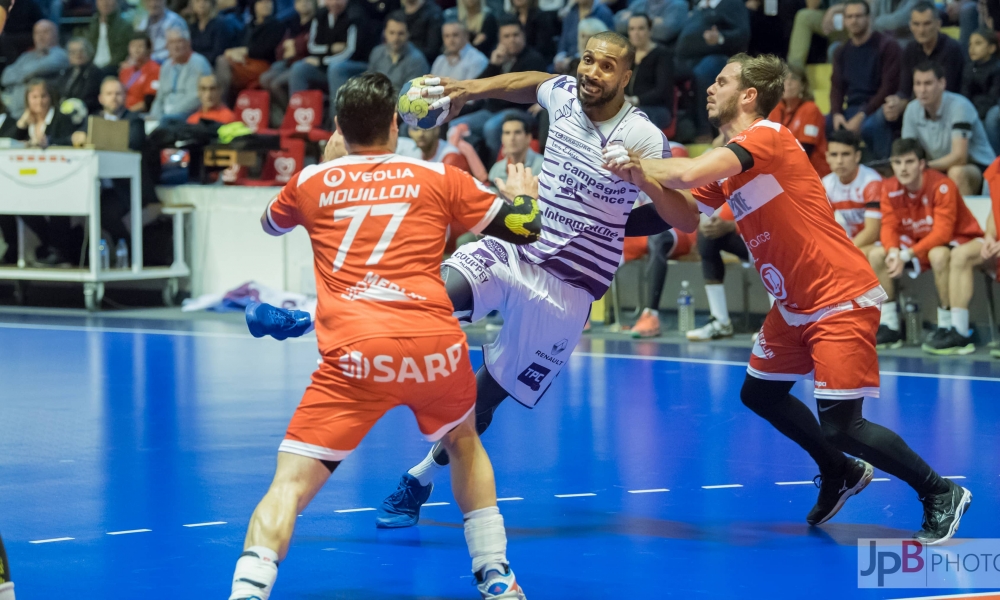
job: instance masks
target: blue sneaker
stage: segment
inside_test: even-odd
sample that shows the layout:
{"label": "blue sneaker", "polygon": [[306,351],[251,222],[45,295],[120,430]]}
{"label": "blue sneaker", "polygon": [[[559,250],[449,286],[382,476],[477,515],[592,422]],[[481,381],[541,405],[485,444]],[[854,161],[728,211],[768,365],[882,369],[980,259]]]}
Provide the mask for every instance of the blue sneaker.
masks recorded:
{"label": "blue sneaker", "polygon": [[278,340],[282,340],[292,337],[298,337],[312,330],[313,326],[310,314],[305,311],[293,311],[276,307],[265,303],[253,302],[247,305],[245,312],[246,321],[250,332],[256,339],[269,335]]}
{"label": "blue sneaker", "polygon": [[377,528],[402,528],[416,525],[419,519],[420,508],[430,497],[433,487],[433,483],[421,487],[417,478],[406,472],[401,479],[396,491],[384,500],[377,513],[376,522]]}
{"label": "blue sneaker", "polygon": [[513,572],[508,565],[504,565],[507,572],[503,574],[496,570],[491,570],[481,574],[475,573],[476,586],[483,600],[526,600],[526,596],[517,583]]}

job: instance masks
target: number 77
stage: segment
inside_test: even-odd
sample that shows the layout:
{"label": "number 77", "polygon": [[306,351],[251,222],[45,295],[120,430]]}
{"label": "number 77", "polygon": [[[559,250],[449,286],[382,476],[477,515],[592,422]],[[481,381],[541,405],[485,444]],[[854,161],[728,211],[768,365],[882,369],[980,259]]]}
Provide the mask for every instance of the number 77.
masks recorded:
{"label": "number 77", "polygon": [[373,249],[365,265],[375,265],[379,262],[391,243],[405,216],[411,205],[410,203],[390,203],[368,206],[355,206],[334,211],[334,222],[346,219],[351,219],[334,261],[333,266],[333,273],[339,271],[343,266],[353,242],[366,216],[370,215],[374,217],[385,216],[392,216],[379,240]]}

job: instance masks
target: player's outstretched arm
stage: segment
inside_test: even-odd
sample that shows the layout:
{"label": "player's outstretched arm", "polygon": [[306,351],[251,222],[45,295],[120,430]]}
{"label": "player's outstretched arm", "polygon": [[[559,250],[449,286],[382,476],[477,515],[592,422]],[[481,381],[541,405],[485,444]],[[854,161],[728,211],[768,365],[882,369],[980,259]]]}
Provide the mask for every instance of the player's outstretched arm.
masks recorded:
{"label": "player's outstretched arm", "polygon": [[663,186],[672,189],[689,189],[703,186],[742,173],[744,169],[744,161],[729,145],[711,150],[696,158],[645,159],[640,161],[640,165],[646,176],[655,180]]}
{"label": "player's outstretched arm", "polygon": [[694,200],[673,189],[663,186],[640,167],[641,163],[646,163],[633,151],[626,150],[622,145],[609,145],[604,151],[605,168],[623,180],[636,186],[652,200],[656,212],[662,221],[684,232],[694,232],[699,222],[699,212]]}
{"label": "player's outstretched arm", "polygon": [[449,105],[449,119],[456,117],[467,102],[483,99],[499,99],[522,104],[535,104],[537,97],[537,87],[557,75],[547,73],[530,71],[505,74],[482,79],[470,80],[458,80],[442,77],[425,76],[423,83],[429,87],[424,90],[424,95],[429,98],[439,98],[431,104],[431,109],[442,108]]}

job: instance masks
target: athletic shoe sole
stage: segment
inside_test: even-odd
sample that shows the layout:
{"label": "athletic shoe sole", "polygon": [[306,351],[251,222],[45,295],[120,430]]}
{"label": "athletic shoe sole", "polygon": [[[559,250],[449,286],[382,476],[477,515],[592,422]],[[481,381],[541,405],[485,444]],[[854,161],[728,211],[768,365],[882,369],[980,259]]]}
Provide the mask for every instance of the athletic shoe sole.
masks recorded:
{"label": "athletic shoe sole", "polygon": [[873,467],[863,460],[865,467],[865,471],[863,475],[855,486],[845,492],[840,498],[829,514],[822,520],[812,525],[817,526],[825,523],[836,515],[846,502],[848,498],[861,492],[873,480]]}
{"label": "athletic shoe sole", "polygon": [[698,342],[705,341],[710,341],[733,337],[734,333],[727,333],[725,334],[717,334],[707,338],[702,338],[700,337],[696,338],[685,336],[688,341]]}
{"label": "athletic shoe sole", "polygon": [[659,330],[652,332],[640,332],[633,330],[631,333],[631,337],[637,339],[642,338],[646,338],[657,337],[661,335]]}
{"label": "athletic shoe sole", "polygon": [[891,343],[876,344],[876,349],[900,349],[903,345],[903,340],[899,340]]}
{"label": "athletic shoe sole", "polygon": [[956,516],[952,523],[946,536],[934,541],[927,542],[921,541],[922,544],[931,546],[935,545],[939,545],[947,541],[953,537],[957,531],[959,527],[961,519],[967,511],[971,504],[972,498],[971,492],[962,486],[963,494],[962,499],[960,500],[958,509],[956,512]]}
{"label": "athletic shoe sole", "polygon": [[970,344],[963,346],[959,346],[947,348],[937,349],[925,344],[921,348],[924,352],[935,355],[940,356],[967,355],[972,353],[976,350],[974,344]]}

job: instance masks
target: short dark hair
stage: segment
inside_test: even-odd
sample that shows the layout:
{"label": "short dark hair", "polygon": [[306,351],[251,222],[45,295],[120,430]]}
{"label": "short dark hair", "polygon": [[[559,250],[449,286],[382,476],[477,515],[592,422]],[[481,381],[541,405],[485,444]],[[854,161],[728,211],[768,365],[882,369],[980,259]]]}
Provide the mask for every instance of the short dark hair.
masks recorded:
{"label": "short dark hair", "polygon": [[337,122],[344,136],[346,142],[353,145],[370,146],[388,141],[389,132],[396,110],[396,94],[391,81],[386,75],[376,72],[368,72],[351,78],[336,91],[335,103],[337,111]]}
{"label": "short dark hair", "polygon": [[848,5],[859,5],[864,7],[866,15],[870,15],[870,6],[867,0],[847,0],[843,3],[845,10]]}
{"label": "short dark hair", "polygon": [[780,102],[784,92],[784,82],[787,70],[785,63],[775,56],[770,54],[753,57],[745,53],[740,53],[728,59],[728,63],[739,63],[741,67],[740,82],[741,89],[755,88],[757,92],[757,112],[759,116],[766,118]]}
{"label": "short dark hair", "polygon": [[[859,151],[861,142],[859,136],[850,130],[846,129],[836,129],[828,136],[827,143],[836,143],[851,146],[855,151]],[[866,0],[860,0],[863,2]]]}
{"label": "short dark hair", "polygon": [[505,14],[500,16],[498,20],[498,30],[506,26],[516,26],[523,32],[524,28],[519,18],[513,15]]}
{"label": "short dark hair", "polygon": [[524,130],[526,134],[531,134],[531,130],[529,127],[527,119],[523,116],[519,114],[515,113],[511,113],[504,117],[502,122],[502,126],[504,125],[509,122],[518,122],[522,124]]}
{"label": "short dark hair", "polygon": [[140,32],[135,32],[130,36],[130,41],[135,41],[140,40],[144,42],[148,50],[152,50],[152,44],[151,39],[145,31]]}
{"label": "short dark hair", "polygon": [[610,31],[605,31],[594,35],[591,39],[610,43],[616,45],[625,49],[626,51],[624,58],[627,68],[631,70],[634,66],[636,52],[635,48],[628,39],[628,38],[616,32]]}
{"label": "short dark hair", "polygon": [[389,13],[385,19],[386,24],[390,21],[394,21],[408,27],[407,24],[406,15],[404,11],[400,9]]}
{"label": "short dark hair", "polygon": [[892,145],[890,157],[900,157],[912,153],[916,155],[918,159],[923,160],[926,158],[925,152],[917,139],[913,138],[901,138],[894,141]]}
{"label": "short dark hair", "polygon": [[910,14],[917,13],[921,13],[931,11],[933,15],[936,19],[940,19],[940,16],[937,11],[937,7],[933,3],[926,0],[922,0],[911,8]]}
{"label": "short dark hair", "polygon": [[977,35],[984,39],[985,42],[989,45],[998,46],[998,38],[996,32],[991,29],[987,27],[980,27],[974,31],[971,35]]}
{"label": "short dark hair", "polygon": [[914,74],[918,72],[924,73],[932,71],[937,79],[941,79],[945,77],[945,72],[944,68],[941,64],[928,60],[923,60],[914,67]]}
{"label": "short dark hair", "polygon": [[[629,18],[629,20],[636,18],[641,18],[645,20],[647,24],[647,27],[652,28],[652,19],[648,15],[644,13],[639,12],[632,14]],[[867,0],[857,0],[864,2]]]}

